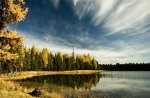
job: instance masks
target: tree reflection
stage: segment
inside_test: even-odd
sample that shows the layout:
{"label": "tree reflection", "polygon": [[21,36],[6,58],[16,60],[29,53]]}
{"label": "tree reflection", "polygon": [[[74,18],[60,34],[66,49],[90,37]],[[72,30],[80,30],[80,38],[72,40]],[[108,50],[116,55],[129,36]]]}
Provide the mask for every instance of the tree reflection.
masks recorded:
{"label": "tree reflection", "polygon": [[53,84],[57,85],[62,86],[70,87],[74,89],[80,89],[89,90],[99,82],[101,75],[97,73],[97,74],[81,75],[54,75],[38,76],[34,77],[21,80],[21,82],[35,82],[42,83],[44,85]]}

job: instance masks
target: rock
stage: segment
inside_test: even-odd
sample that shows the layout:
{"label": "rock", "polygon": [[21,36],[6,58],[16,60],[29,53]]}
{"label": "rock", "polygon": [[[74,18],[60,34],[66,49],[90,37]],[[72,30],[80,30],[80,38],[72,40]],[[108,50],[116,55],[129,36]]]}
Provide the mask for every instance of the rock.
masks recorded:
{"label": "rock", "polygon": [[34,88],[36,89],[31,92],[27,94],[29,94],[33,96],[38,96],[38,98],[41,94],[41,91],[36,88]]}

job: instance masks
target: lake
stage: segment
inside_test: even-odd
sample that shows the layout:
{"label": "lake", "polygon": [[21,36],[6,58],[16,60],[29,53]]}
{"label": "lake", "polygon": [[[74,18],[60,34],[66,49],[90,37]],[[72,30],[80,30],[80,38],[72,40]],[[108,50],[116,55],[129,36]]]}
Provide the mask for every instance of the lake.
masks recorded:
{"label": "lake", "polygon": [[99,73],[95,74],[81,75],[54,75],[36,76],[34,77],[21,80],[19,80],[20,85],[29,88],[34,87],[38,87],[39,89],[46,90],[50,92],[57,92],[61,94],[66,98],[150,98],[150,72],[146,71],[106,71]]}

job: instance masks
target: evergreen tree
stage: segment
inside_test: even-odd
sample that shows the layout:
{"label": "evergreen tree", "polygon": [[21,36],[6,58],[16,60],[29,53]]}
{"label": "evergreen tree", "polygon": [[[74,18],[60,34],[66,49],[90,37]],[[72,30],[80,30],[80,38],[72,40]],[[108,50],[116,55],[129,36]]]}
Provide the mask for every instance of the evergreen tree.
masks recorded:
{"label": "evergreen tree", "polygon": [[33,45],[31,49],[31,70],[35,70],[35,65],[36,67],[35,63],[36,59],[37,48]]}
{"label": "evergreen tree", "polygon": [[96,70],[98,65],[97,61],[93,58],[92,60],[92,64],[95,71]]}
{"label": "evergreen tree", "polygon": [[46,69],[51,70],[53,70],[54,64],[54,58],[52,54],[51,53],[50,51],[48,58],[48,68]]}
{"label": "evergreen tree", "polygon": [[63,69],[66,70],[67,70],[67,60],[69,57],[69,55],[68,54],[64,54],[63,57]]}
{"label": "evergreen tree", "polygon": [[79,70],[80,68],[80,63],[79,65],[80,59],[79,61],[79,56],[76,56],[76,63],[75,61],[76,70]]}
{"label": "evergreen tree", "polygon": [[44,70],[44,65],[43,67],[44,63],[43,65],[42,53],[40,51],[38,58],[38,62],[39,70]]}
{"label": "evergreen tree", "polygon": [[55,59],[55,63],[57,67],[57,70],[63,70],[63,58],[60,52],[57,52]]}
{"label": "evergreen tree", "polygon": [[31,53],[30,49],[26,48],[25,47],[25,51],[24,64],[24,70],[30,70],[31,68],[31,54],[29,53]]}
{"label": "evergreen tree", "polygon": [[69,56],[67,59],[66,57],[66,70],[71,70],[72,69],[71,64],[71,60]]}

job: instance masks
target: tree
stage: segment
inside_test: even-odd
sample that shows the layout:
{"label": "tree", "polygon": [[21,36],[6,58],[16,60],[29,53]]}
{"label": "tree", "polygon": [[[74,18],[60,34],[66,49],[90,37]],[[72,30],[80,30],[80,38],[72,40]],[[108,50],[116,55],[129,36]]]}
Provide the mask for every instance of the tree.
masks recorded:
{"label": "tree", "polygon": [[15,24],[19,22],[24,19],[25,19],[25,17],[28,11],[28,8],[25,8],[25,2],[22,0],[1,0],[0,3],[0,16],[1,14],[0,19],[0,62],[3,62],[3,66],[1,63],[1,67],[5,67],[6,68],[5,70],[7,70],[7,68],[9,68],[8,62],[11,62],[11,60],[16,60],[18,58],[18,54],[15,52],[14,51],[17,47],[21,45],[25,38],[23,36],[19,36],[16,31],[11,30],[7,31],[5,31],[5,28],[10,24]]}
{"label": "tree", "polygon": [[92,61],[93,68],[96,70],[98,65],[96,60],[93,58]]}
{"label": "tree", "polygon": [[[21,71],[23,67],[23,64],[25,55],[25,51],[23,45],[20,45],[16,50],[18,54],[19,57],[18,58],[16,61],[16,65],[15,63],[16,67],[16,69],[19,69],[19,71]],[[16,71],[17,71],[17,70],[16,70]]]}
{"label": "tree", "polygon": [[48,58],[48,67],[47,65],[48,69],[47,67],[48,70],[53,70],[54,66],[54,58],[52,54],[51,53],[50,51]]}
{"label": "tree", "polygon": [[72,69],[71,65],[71,61],[70,57],[67,57],[65,61],[66,61],[66,70],[71,70]]}
{"label": "tree", "polygon": [[45,68],[47,68],[48,62],[49,53],[47,48],[43,48],[42,53],[42,57],[43,63]]}
{"label": "tree", "polygon": [[31,53],[30,49],[26,48],[25,47],[25,51],[24,64],[24,70],[30,70],[31,69],[31,65],[30,67],[31,64],[30,65],[31,62],[31,54],[29,53]]}
{"label": "tree", "polygon": [[61,53],[59,52],[58,51],[55,57],[55,63],[57,67],[57,70],[63,70],[63,58]]}
{"label": "tree", "polygon": [[36,67],[35,63],[36,59],[36,54],[38,50],[37,49],[34,44],[31,49],[31,70],[35,70],[35,65]]}
{"label": "tree", "polygon": [[76,56],[76,60],[75,65],[77,70],[81,69],[80,68],[80,63],[79,65],[80,59],[79,61],[79,56]]}
{"label": "tree", "polygon": [[44,70],[44,65],[43,67],[44,63],[43,65],[42,53],[40,51],[38,58],[38,62],[39,70]]}
{"label": "tree", "polygon": [[25,5],[25,2],[22,0],[1,0],[1,8],[0,10],[1,14],[1,18],[0,25],[1,29],[0,27],[1,30],[6,27],[10,24],[15,24],[25,19],[25,17],[28,11],[28,7],[27,9],[24,5]]}

